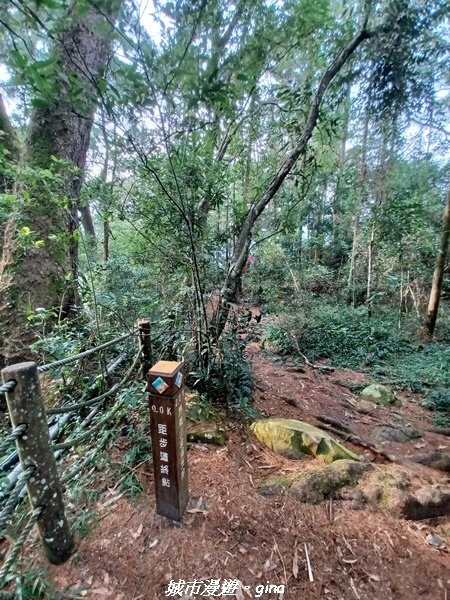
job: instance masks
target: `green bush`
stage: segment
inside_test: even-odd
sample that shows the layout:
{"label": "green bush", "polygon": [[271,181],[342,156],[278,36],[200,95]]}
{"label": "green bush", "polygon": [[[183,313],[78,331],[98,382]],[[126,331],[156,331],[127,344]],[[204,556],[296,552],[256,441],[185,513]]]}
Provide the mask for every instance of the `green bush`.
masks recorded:
{"label": "green bush", "polygon": [[254,383],[251,365],[244,353],[246,341],[238,336],[237,331],[233,329],[223,334],[220,345],[216,350],[214,358],[207,367],[196,365],[190,372],[188,383],[195,389],[206,394],[213,404],[224,404],[236,414],[244,416],[251,416],[254,412],[252,408],[253,401],[252,394]]}
{"label": "green bush", "polygon": [[333,365],[359,369],[372,365],[393,354],[404,351],[410,347],[408,332],[398,330],[395,311],[388,312],[369,318],[365,307],[353,308],[343,304],[328,304],[316,299],[316,303],[301,306],[295,313],[286,313],[271,319],[265,329],[263,340],[265,345],[275,352],[282,354],[296,354],[297,346],[312,361],[322,358],[332,359]]}

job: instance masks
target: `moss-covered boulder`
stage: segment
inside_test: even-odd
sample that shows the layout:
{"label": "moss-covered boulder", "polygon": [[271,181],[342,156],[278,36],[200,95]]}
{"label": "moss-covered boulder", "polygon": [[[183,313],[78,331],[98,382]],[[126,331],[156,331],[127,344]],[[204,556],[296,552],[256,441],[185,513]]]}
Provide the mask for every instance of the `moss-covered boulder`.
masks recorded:
{"label": "moss-covered boulder", "polygon": [[372,469],[371,463],[359,462],[352,460],[338,460],[330,464],[322,467],[310,468],[285,476],[272,476],[264,480],[259,486],[259,492],[263,495],[268,496],[279,492],[284,488],[288,493],[301,502],[313,504],[317,504],[329,498],[335,497],[338,491],[345,487],[354,487],[366,471]]}
{"label": "moss-covered boulder", "polygon": [[287,458],[295,460],[301,459],[305,455],[312,455],[322,459],[326,464],[338,460],[345,459],[359,461],[359,457],[323,431],[307,423],[291,419],[275,418],[253,422],[251,428],[258,439],[273,451]]}
{"label": "moss-covered boulder", "polygon": [[222,429],[210,429],[206,430],[187,431],[187,441],[195,443],[207,443],[222,446],[224,446],[228,440],[228,435],[226,431]]}
{"label": "moss-covered boulder", "polygon": [[348,486],[354,487],[366,471],[372,468],[369,463],[360,462],[356,462],[352,460],[339,460],[320,468],[308,469],[294,476],[289,487],[289,493],[298,500],[306,503],[317,504],[335,495],[342,488]]}
{"label": "moss-covered boulder", "polygon": [[362,493],[365,502],[374,508],[380,508],[399,518],[410,520],[419,520],[441,516],[450,515],[450,487],[446,484],[425,482],[402,469],[393,465],[379,466],[358,485],[358,493]]}
{"label": "moss-covered boulder", "polygon": [[371,384],[365,388],[361,393],[361,399],[372,402],[379,405],[400,407],[402,404],[400,399],[387,387],[383,385],[379,384]]}

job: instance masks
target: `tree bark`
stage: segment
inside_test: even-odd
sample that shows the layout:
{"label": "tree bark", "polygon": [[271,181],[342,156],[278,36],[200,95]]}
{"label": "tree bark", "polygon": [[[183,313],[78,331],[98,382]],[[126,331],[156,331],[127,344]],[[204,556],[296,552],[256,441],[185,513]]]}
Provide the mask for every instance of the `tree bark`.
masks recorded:
{"label": "tree bark", "polygon": [[96,235],[94,226],[91,211],[89,204],[83,207],[79,207],[79,211],[81,216],[81,221],[85,232],[95,238]]}
{"label": "tree bark", "polygon": [[[84,9],[84,3],[75,2],[69,12],[68,25],[54,44],[51,53],[57,59],[62,76],[54,82],[55,94],[47,100],[47,105],[33,109],[26,146],[25,159],[30,168],[52,168],[53,157],[70,163],[77,169],[68,177],[65,190],[70,205],[61,202],[60,194],[50,194],[38,184],[29,192],[34,201],[25,204],[20,215],[10,218],[6,227],[2,262],[0,269],[0,336],[6,341],[1,351],[5,363],[30,357],[29,345],[34,339],[34,334],[27,326],[27,316],[38,308],[57,309],[60,316],[65,316],[75,309],[78,260],[78,249],[76,231],[78,227],[77,201],[81,188],[98,92],[98,84],[110,50],[112,25],[122,0],[101,1]],[[29,227],[33,239],[42,243],[24,246],[19,234],[22,227]],[[80,95],[70,82],[75,80],[84,87]]]}
{"label": "tree bark", "polygon": [[434,333],[438,312],[442,289],[445,265],[447,255],[450,233],[450,187],[447,196],[447,200],[443,215],[443,225],[441,235],[440,246],[437,254],[435,267],[429,301],[427,315],[426,326],[429,336],[432,337]]}
{"label": "tree bark", "polygon": [[353,240],[351,254],[348,284],[349,290],[351,290],[352,300],[353,307],[355,304],[355,271],[357,247],[359,234],[359,230],[362,208],[366,194],[367,164],[367,146],[370,117],[369,111],[371,100],[371,93],[369,92],[365,114],[364,121],[362,141],[360,172],[359,183],[360,194],[359,201],[354,217],[353,232]]}
{"label": "tree bark", "polygon": [[332,208],[333,212],[333,244],[335,247],[341,235],[340,231],[342,218],[340,202],[340,187],[342,171],[344,167],[345,163],[350,120],[351,98],[351,84],[348,82],[346,89],[343,119],[342,136],[339,146],[339,162],[337,170],[337,174],[333,198]]}
{"label": "tree bark", "polygon": [[305,150],[316,126],[322,101],[327,88],[349,58],[363,41],[370,37],[369,32],[364,28],[357,33],[347,46],[345,46],[325,72],[313,98],[303,133],[292,151],[285,160],[266,189],[258,200],[250,209],[241,227],[235,246],[229,269],[220,296],[220,300],[215,321],[212,325],[212,337],[217,340],[224,328],[228,317],[229,305],[235,302],[240,279],[249,254],[253,226],[266,207],[270,202],[299,158]]}

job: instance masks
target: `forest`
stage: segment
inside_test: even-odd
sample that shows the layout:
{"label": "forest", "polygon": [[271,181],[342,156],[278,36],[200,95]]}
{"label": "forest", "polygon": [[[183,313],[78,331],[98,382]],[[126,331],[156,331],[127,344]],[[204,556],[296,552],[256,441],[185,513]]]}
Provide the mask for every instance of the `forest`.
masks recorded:
{"label": "forest", "polygon": [[[60,568],[47,564],[35,532],[3,576],[1,564],[21,532],[0,512],[0,598],[110,598],[121,600],[226,596],[276,598],[445,600],[450,592],[450,255],[450,4],[443,0],[6,0],[0,5],[0,367],[5,371],[30,360],[40,366],[40,382],[58,466],[63,469],[62,494],[77,552]],[[181,527],[156,514],[147,373],[156,361],[182,362],[187,402],[187,459],[190,501]],[[10,470],[19,459],[0,460],[0,511],[9,503],[23,522],[27,500],[16,506]],[[0,394],[1,440],[16,426],[12,386]],[[76,405],[82,409],[62,422],[51,418]],[[21,464],[25,472],[21,432],[16,435]],[[63,368],[66,357],[90,355]],[[109,341],[119,341],[120,356],[114,355]],[[35,513],[39,531],[43,532],[43,516]],[[138,334],[141,346],[134,360]]]}

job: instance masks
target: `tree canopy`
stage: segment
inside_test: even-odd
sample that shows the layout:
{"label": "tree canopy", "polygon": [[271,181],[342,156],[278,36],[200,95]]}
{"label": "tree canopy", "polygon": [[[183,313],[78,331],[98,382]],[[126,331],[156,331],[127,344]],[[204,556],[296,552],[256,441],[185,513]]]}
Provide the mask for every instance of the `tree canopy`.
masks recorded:
{"label": "tree canopy", "polygon": [[[423,314],[440,234],[440,222],[448,185],[448,8],[446,3],[403,0],[368,2],[289,0],[283,2],[206,0],[191,2],[122,3],[118,0],[13,0],[0,11],[0,54],[4,69],[0,110],[2,137],[2,331],[7,340],[5,360],[17,359],[42,332],[42,313],[48,329],[61,318],[82,318],[94,303],[98,321],[128,322],[148,310],[160,316],[169,314],[189,332],[179,338],[176,352],[189,352],[196,367],[209,376],[216,366],[231,314],[242,296],[242,279],[255,300],[273,299],[286,288],[302,289],[308,273],[315,273],[316,286],[336,289],[344,302],[366,306],[369,316],[378,306],[399,301],[401,308]],[[273,278],[278,291],[271,291],[265,277]]]}

